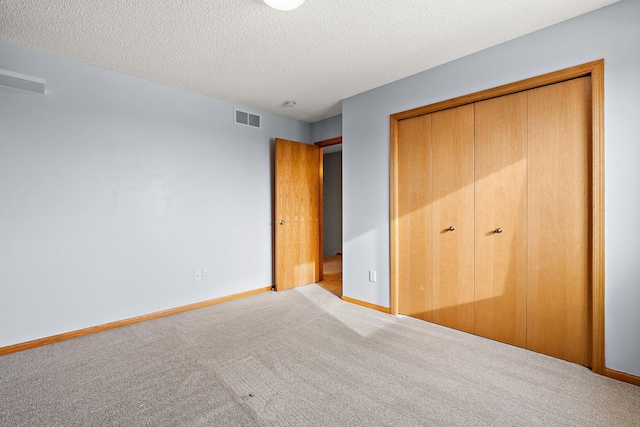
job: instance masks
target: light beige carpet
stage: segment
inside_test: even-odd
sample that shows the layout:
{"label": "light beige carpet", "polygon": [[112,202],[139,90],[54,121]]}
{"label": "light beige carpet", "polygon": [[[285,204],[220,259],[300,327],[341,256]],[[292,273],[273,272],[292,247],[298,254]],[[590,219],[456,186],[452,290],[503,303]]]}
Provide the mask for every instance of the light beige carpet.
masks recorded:
{"label": "light beige carpet", "polygon": [[347,303],[315,285],[278,293],[272,292],[14,354],[0,358],[0,426],[379,426],[640,426],[640,387],[601,377],[580,366],[410,318],[394,317]]}

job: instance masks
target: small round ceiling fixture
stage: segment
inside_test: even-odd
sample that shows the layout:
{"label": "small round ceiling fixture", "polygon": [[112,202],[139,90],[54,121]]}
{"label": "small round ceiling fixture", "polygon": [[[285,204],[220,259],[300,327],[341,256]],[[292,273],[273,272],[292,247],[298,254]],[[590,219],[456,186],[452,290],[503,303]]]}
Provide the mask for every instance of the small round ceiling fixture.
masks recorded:
{"label": "small round ceiling fixture", "polygon": [[286,107],[295,107],[296,103],[296,101],[294,100],[288,100],[283,103],[283,105]]}
{"label": "small round ceiling fixture", "polygon": [[287,11],[292,10],[300,6],[306,0],[263,0],[266,4],[275,9],[283,11]]}

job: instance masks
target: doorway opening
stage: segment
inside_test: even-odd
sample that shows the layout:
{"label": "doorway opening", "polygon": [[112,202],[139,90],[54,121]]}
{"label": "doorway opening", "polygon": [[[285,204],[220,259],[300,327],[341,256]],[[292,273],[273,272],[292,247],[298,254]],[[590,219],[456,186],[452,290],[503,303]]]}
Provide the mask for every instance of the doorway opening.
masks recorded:
{"label": "doorway opening", "polygon": [[320,188],[321,193],[320,202],[320,234],[321,272],[319,285],[339,298],[342,298],[342,137],[339,137],[315,143],[321,149]]}
{"label": "doorway opening", "polygon": [[[276,138],[275,143],[275,220],[273,225],[274,239],[274,290],[281,291],[313,283],[328,287],[329,291],[342,298],[342,172],[341,149],[342,137],[319,142],[314,145]],[[327,180],[327,220],[324,219],[325,176]],[[325,257],[328,276],[324,278],[323,270]],[[324,166],[324,150],[327,150],[327,167]],[[325,238],[325,221],[327,226],[327,238]]]}

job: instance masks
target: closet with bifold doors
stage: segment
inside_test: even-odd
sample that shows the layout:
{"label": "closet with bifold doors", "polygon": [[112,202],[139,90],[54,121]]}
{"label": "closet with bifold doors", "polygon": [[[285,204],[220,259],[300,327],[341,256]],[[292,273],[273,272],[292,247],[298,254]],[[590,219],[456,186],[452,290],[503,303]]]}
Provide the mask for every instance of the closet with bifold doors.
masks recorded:
{"label": "closet with bifold doors", "polygon": [[586,75],[396,120],[392,143],[392,209],[396,209],[392,223],[392,277],[397,294],[397,312],[587,366],[592,366],[592,99],[591,75]]}

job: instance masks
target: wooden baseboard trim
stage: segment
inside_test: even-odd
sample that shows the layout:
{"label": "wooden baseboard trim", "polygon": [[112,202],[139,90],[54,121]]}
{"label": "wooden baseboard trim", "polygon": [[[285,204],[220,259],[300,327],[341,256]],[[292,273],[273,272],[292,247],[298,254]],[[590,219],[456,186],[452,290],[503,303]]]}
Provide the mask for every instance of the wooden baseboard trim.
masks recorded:
{"label": "wooden baseboard trim", "polygon": [[227,296],[165,310],[131,318],[69,332],[43,338],[16,344],[0,348],[0,356],[22,351],[74,338],[92,334],[133,324],[188,311],[246,297],[273,290],[270,286]]}
{"label": "wooden baseboard trim", "polygon": [[390,314],[390,309],[386,307],[381,306],[370,303],[355,299],[346,296],[342,296],[341,299],[344,301],[354,304],[362,306],[367,308],[372,309],[388,314]]}
{"label": "wooden baseboard trim", "polygon": [[614,370],[609,368],[605,368],[604,375],[611,378],[638,386],[640,386],[640,377],[636,376],[626,373]]}

